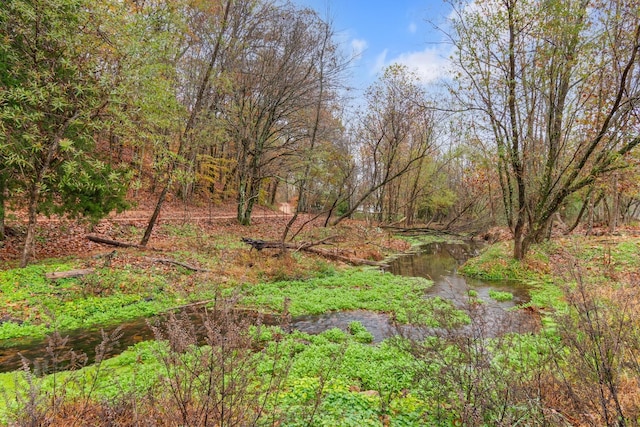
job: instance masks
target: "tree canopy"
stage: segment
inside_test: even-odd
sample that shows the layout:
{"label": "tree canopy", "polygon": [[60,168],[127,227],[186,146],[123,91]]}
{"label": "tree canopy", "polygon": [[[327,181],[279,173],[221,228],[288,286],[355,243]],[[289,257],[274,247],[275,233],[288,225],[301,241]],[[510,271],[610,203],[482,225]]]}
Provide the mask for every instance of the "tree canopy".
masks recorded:
{"label": "tree canopy", "polygon": [[454,47],[452,61],[455,75],[445,80],[451,92],[445,95],[420,81],[415,71],[398,64],[389,65],[359,99],[351,99],[347,79],[351,58],[329,19],[288,1],[248,0],[154,0],[150,1],[12,0],[0,4],[0,240],[4,235],[5,208],[25,210],[28,220],[22,264],[32,258],[38,214],[56,214],[99,219],[113,209],[124,209],[128,191],[148,193],[157,203],[140,244],[148,243],[165,200],[172,195],[187,201],[196,198],[212,203],[235,202],[238,223],[249,225],[255,204],[293,203],[297,211],[326,216],[326,225],[359,216],[409,227],[420,223],[465,229],[496,224],[508,226],[514,235],[514,257],[523,259],[530,245],[547,237],[556,221],[577,225],[584,220],[605,219],[611,226],[637,217],[640,200],[633,176],[637,175],[640,16],[637,0],[505,0],[451,1],[454,11],[448,36]]}

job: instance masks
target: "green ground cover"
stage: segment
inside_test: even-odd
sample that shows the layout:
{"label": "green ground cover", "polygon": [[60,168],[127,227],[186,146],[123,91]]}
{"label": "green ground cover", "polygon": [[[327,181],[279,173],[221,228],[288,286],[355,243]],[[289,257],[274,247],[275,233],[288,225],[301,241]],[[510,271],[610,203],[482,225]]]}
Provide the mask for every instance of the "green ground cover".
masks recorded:
{"label": "green ground cover", "polygon": [[[543,329],[535,334],[510,334],[496,338],[478,335],[473,340],[457,335],[430,336],[423,340],[390,339],[372,346],[372,334],[354,321],[346,331],[332,329],[318,335],[285,332],[276,327],[254,329],[249,359],[258,358],[250,382],[279,375],[283,381],[267,411],[278,416],[280,425],[398,426],[449,425],[476,420],[475,425],[495,425],[501,421],[530,425],[545,419],[544,399],[528,400],[532,392],[558,394],[552,383],[541,383],[551,372],[560,371],[563,386],[594,388],[587,371],[575,371],[582,360],[587,367],[604,362],[588,359],[590,345],[589,329],[581,330],[578,341],[567,335],[584,326],[581,307],[566,296],[586,283],[598,290],[622,291],[640,268],[640,238],[596,239],[577,237],[536,246],[524,262],[511,261],[509,244],[501,243],[491,246],[461,269],[463,273],[486,279],[523,281],[532,286],[530,306],[542,313]],[[4,322],[0,328],[3,337],[26,335],[39,336],[52,330],[100,324],[110,320],[150,315],[182,302],[214,295],[213,279],[194,284],[194,275],[183,270],[172,274],[129,266],[99,270],[91,277],[48,281],[43,274],[53,271],[79,267],[74,261],[56,261],[0,272],[0,296],[11,317],[24,323]],[[241,306],[265,312],[280,312],[287,306],[291,315],[317,314],[335,310],[365,309],[386,312],[399,321],[415,321],[426,330],[458,315],[457,325],[468,322],[445,301],[420,297],[430,284],[427,280],[398,277],[372,269],[338,268],[297,255],[284,260],[261,258],[270,271],[256,274],[258,281],[247,281],[238,286],[228,281],[214,290],[225,295],[238,295]],[[199,379],[206,371],[183,367],[213,353],[204,346],[185,347],[170,359],[184,364],[167,367],[167,354],[173,354],[166,342],[145,342],[134,345],[120,355],[84,369],[37,377],[19,371],[0,375],[0,386],[6,395],[0,411],[3,420],[16,419],[35,386],[43,409],[63,383],[67,385],[64,397],[72,401],[88,396],[96,401],[119,402],[123,398],[144,400],[150,393],[166,399],[167,381],[180,372],[193,372]],[[606,305],[598,305],[604,322],[619,313],[617,306],[627,300],[610,300]],[[632,373],[623,355],[607,353],[625,373],[621,380]],[[490,297],[506,301],[512,294],[494,291]],[[175,252],[174,259],[184,259],[188,252]],[[228,372],[252,364],[243,361]],[[232,349],[228,361],[242,354]],[[204,263],[211,259],[201,254],[196,258]],[[633,321],[633,317],[624,315],[619,322]],[[187,285],[199,292],[186,294]],[[633,342],[626,342],[621,348],[632,348]],[[255,389],[265,385],[255,381]]]}

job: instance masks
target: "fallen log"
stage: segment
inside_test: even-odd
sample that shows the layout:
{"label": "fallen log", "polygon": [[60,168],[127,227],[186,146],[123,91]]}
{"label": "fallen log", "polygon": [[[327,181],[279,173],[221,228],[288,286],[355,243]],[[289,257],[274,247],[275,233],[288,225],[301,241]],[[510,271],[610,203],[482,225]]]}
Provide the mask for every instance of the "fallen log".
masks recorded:
{"label": "fallen log", "polygon": [[118,241],[105,238],[93,235],[87,235],[86,238],[91,241],[96,243],[108,245],[117,247],[128,248],[134,248],[146,250],[157,250],[145,246],[123,242]]}
{"label": "fallen log", "polygon": [[65,278],[69,278],[80,277],[94,272],[93,268],[87,269],[78,269],[65,271],[61,271],[44,274],[46,278],[52,280],[56,280]]}
{"label": "fallen log", "polygon": [[349,257],[324,250],[317,248],[306,248],[302,250],[322,256],[326,258],[347,263],[356,266],[360,266],[364,265],[371,266],[382,267],[386,264],[380,262],[368,260],[360,258],[355,258]]}
{"label": "fallen log", "polygon": [[193,266],[188,264],[173,260],[169,259],[151,258],[149,259],[153,262],[155,262],[165,264],[177,265],[191,271],[198,272],[210,272],[211,270]]}
{"label": "fallen log", "polygon": [[243,243],[247,244],[259,251],[266,248],[281,249],[306,250],[309,248],[323,244],[327,244],[327,242],[336,238],[336,236],[330,236],[325,238],[318,241],[299,244],[295,244],[278,241],[267,241],[259,239],[255,239],[243,237],[241,240]]}
{"label": "fallen log", "polygon": [[259,251],[266,248],[281,249],[285,248],[290,249],[297,249],[298,247],[294,245],[286,243],[273,241],[266,241],[259,239],[255,239],[243,237],[241,240],[244,243]]}
{"label": "fallen log", "polygon": [[280,241],[266,241],[258,239],[242,238],[242,242],[249,245],[259,251],[266,248],[281,249],[292,249],[298,251],[303,251],[322,256],[326,258],[335,260],[358,266],[364,265],[375,266],[383,266],[384,264],[374,261],[367,260],[359,258],[355,258],[349,257],[314,247],[324,243],[336,237],[332,236],[316,242],[304,243],[299,245],[288,243],[284,243]]}

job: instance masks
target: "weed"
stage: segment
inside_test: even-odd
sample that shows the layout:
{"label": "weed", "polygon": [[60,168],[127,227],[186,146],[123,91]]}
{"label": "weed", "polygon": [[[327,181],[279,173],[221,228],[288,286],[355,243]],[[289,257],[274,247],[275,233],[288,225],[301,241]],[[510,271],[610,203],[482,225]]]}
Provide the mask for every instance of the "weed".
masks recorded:
{"label": "weed", "polygon": [[[6,406],[5,415],[10,423],[18,425],[40,426],[65,424],[60,421],[71,416],[76,420],[85,421],[93,400],[98,385],[106,374],[102,368],[102,362],[112,350],[114,345],[120,337],[120,331],[116,329],[112,334],[103,333],[102,343],[96,348],[96,363],[88,376],[79,370],[87,365],[87,356],[76,352],[67,346],[67,338],[62,337],[58,331],[47,337],[46,356],[32,363],[23,357],[21,375],[16,377],[12,393],[3,390]],[[65,369],[69,372],[58,372]]]}
{"label": "weed", "polygon": [[[567,400],[562,405],[586,424],[614,426],[634,425],[640,415],[640,406],[637,399],[637,380],[640,376],[640,366],[637,361],[637,351],[640,347],[640,337],[636,332],[640,326],[637,319],[640,312],[640,301],[635,284],[621,283],[612,290],[607,290],[588,282],[579,263],[575,261],[567,263],[577,286],[564,288],[568,311],[554,315],[562,347],[553,353],[557,373],[553,379],[555,386],[566,391]],[[553,394],[546,397],[554,402]]]}
{"label": "weed", "polygon": [[349,332],[354,338],[357,342],[364,343],[369,343],[373,342],[374,337],[363,325],[360,321],[354,321],[349,324],[348,328]]}
{"label": "weed", "polygon": [[492,329],[492,325],[485,322],[484,305],[470,304],[465,308],[470,324],[461,330],[459,321],[448,312],[439,312],[440,329],[433,329],[430,324],[415,323],[409,333],[401,331],[402,338],[394,340],[395,345],[413,356],[415,373],[413,387],[417,396],[424,401],[431,402],[427,424],[479,426],[490,425],[534,425],[544,421],[544,414],[534,387],[529,384],[531,373],[537,370],[543,362],[536,351],[532,352],[522,346],[518,335],[502,334]]}

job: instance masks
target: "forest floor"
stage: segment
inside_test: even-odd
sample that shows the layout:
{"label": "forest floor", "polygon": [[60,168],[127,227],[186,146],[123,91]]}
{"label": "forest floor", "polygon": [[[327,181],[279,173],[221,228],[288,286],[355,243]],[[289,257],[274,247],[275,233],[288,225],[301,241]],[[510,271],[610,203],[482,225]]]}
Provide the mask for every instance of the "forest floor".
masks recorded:
{"label": "forest floor", "polygon": [[[36,258],[27,269],[17,268],[26,224],[22,213],[12,211],[7,219],[8,238],[0,244],[0,366],[18,350],[6,350],[24,338],[41,339],[55,331],[86,330],[154,316],[179,309],[218,303],[220,295],[240,308],[283,317],[317,315],[333,312],[365,310],[384,314],[400,322],[407,322],[415,309],[424,328],[456,318],[451,304],[438,298],[424,299],[424,290],[432,285],[425,279],[396,276],[370,268],[346,268],[344,263],[290,249],[284,256],[279,249],[253,250],[240,240],[244,237],[278,242],[291,215],[276,209],[257,207],[250,227],[237,224],[234,205],[196,206],[169,201],[164,208],[147,248],[116,248],[87,240],[87,234],[133,244],[139,243],[153,208],[153,197],[145,197],[133,209],[107,217],[94,225],[64,218],[41,218],[38,224]],[[579,360],[584,351],[573,351],[570,339],[583,324],[568,324],[567,305],[575,304],[578,313],[586,305],[572,299],[572,286],[607,302],[608,316],[633,331],[632,349],[640,348],[638,283],[640,279],[640,227],[621,227],[613,234],[600,227],[588,238],[579,230],[566,237],[557,229],[552,240],[534,247],[524,263],[512,260],[509,233],[496,227],[481,236],[495,243],[460,268],[465,275],[486,280],[518,281],[531,286],[531,300],[526,309],[546,318],[549,329],[567,333],[567,353]],[[289,362],[293,366],[286,391],[296,405],[315,379],[317,366],[332,367],[325,373],[343,382],[327,383],[327,398],[317,415],[325,425],[341,425],[335,420],[347,412],[357,418],[352,425],[390,425],[386,420],[394,417],[405,426],[442,424],[432,403],[417,398],[444,385],[437,382],[418,386],[407,373],[417,365],[391,345],[370,345],[371,334],[360,324],[364,337],[358,342],[357,325],[345,332],[330,330],[318,335],[275,334],[272,342],[282,339],[299,351]],[[295,242],[327,242],[317,247],[345,258],[379,261],[409,249],[420,240],[399,238],[386,229],[364,221],[348,220],[335,227],[323,227],[324,219],[302,215],[292,229]],[[111,372],[118,372],[118,383],[145,390],[153,384],[162,367],[153,346],[142,341],[111,360],[103,380],[111,382]],[[636,380],[639,372],[636,355],[624,352],[619,366],[630,366],[620,380],[625,412],[636,421],[640,420],[640,401]],[[524,354],[550,354],[544,334],[515,335],[518,345],[506,345],[510,360],[512,348],[521,348]],[[563,387],[572,378],[577,396],[598,388],[588,381],[591,364],[575,372],[562,372]],[[570,415],[574,409],[558,397],[559,386],[548,383],[549,407]],[[504,380],[511,390],[515,372],[491,368],[485,381],[491,387]],[[15,371],[0,375],[0,390],[25,390],[14,379]],[[50,273],[91,268],[92,273],[78,278],[50,279]],[[417,372],[415,377],[437,380],[448,372],[450,360],[439,374]],[[441,394],[455,398],[442,404],[455,409],[461,389]],[[171,398],[156,390],[162,417]],[[66,417],[79,413],[86,417],[86,408],[80,413],[71,401]],[[97,388],[108,397],[113,388],[106,383]],[[0,425],[6,416],[0,398]],[[536,369],[535,357],[525,369]],[[82,423],[60,422],[55,425],[78,425]],[[325,352],[330,348],[341,349],[342,353]],[[554,366],[582,367],[574,363]],[[183,265],[201,269],[195,273]],[[146,408],[151,415],[157,408]]]}
{"label": "forest floor", "polygon": [[[243,237],[273,241],[279,241],[286,226],[291,217],[291,205],[281,203],[280,210],[259,206],[254,209],[251,226],[243,226],[237,223],[234,203],[214,205],[188,205],[178,201],[170,201],[165,203],[148,245],[149,252],[160,253],[184,249],[184,234],[200,234],[202,238],[210,240],[207,244],[215,244],[215,240],[238,243],[239,248],[250,250],[249,246],[240,244]],[[39,217],[36,236],[36,258],[33,262],[54,258],[74,257],[84,259],[90,264],[92,259],[99,259],[101,255],[111,252],[114,247],[89,241],[86,236],[91,235],[130,244],[138,244],[143,234],[154,207],[154,197],[139,197],[133,208],[120,213],[113,213],[95,224],[62,217]],[[335,227],[327,228],[323,226],[325,217],[313,218],[309,215],[300,215],[288,236],[296,235],[294,241],[307,243],[331,237],[324,247],[338,254],[351,258],[378,261],[391,254],[409,249],[410,245],[406,240],[396,238],[379,228],[369,226],[366,221],[348,220]],[[7,239],[0,243],[0,269],[16,267],[21,254],[26,225],[25,213],[11,210],[7,216]]]}

